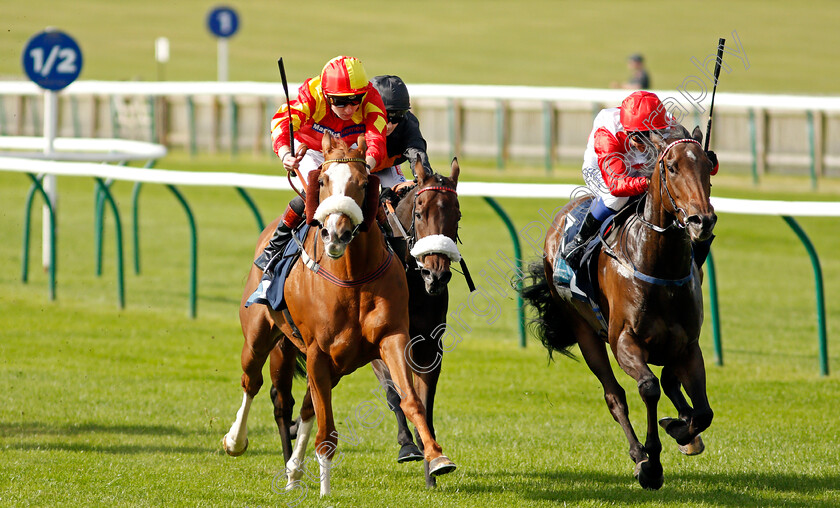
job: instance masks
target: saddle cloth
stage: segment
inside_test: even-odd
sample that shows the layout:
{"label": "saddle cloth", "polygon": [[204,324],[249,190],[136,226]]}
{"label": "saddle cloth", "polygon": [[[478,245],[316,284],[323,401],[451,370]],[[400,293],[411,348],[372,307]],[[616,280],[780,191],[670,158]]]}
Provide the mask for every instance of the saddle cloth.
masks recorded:
{"label": "saddle cloth", "polygon": [[[255,303],[266,305],[277,311],[283,310],[286,306],[284,299],[284,286],[291,269],[300,256],[300,250],[297,242],[290,239],[280,256],[279,260],[264,274],[258,286],[245,303],[245,308]],[[304,223],[294,234],[302,243],[305,238],[310,226]]]}

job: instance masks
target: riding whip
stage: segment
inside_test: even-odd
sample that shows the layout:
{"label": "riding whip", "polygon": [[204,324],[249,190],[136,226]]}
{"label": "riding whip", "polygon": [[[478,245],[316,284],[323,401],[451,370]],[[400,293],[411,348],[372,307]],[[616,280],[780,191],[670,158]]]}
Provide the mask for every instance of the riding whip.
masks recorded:
{"label": "riding whip", "polygon": [[712,124],[713,111],[715,94],[721,67],[725,42],[725,38],[720,38],[719,41],[716,61],[714,73],[714,78],[713,91],[711,99],[709,119],[708,120],[704,151],[708,151],[710,143],[710,135]]}
{"label": "riding whip", "polygon": [[[282,56],[278,61],[278,65],[281,76],[281,80],[287,104],[289,132],[289,144],[293,157],[296,157],[294,141],[294,134],[292,117],[288,86],[283,60]],[[305,189],[306,187],[306,183],[298,173],[293,170],[289,172],[289,177],[294,174],[298,174]],[[301,152],[305,153],[306,146],[304,144]],[[295,190],[300,196],[302,192],[299,192],[295,188]],[[290,185],[291,183],[291,179],[289,179]],[[294,190],[294,185],[292,185],[292,186]]]}

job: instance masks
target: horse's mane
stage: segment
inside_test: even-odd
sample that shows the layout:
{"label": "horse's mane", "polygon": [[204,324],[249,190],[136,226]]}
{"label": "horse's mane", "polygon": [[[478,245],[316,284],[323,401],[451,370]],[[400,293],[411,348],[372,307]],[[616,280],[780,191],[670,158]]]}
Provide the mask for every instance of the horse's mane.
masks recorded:
{"label": "horse's mane", "polygon": [[[690,138],[691,136],[688,130],[682,124],[675,124],[664,130],[657,132],[666,143],[679,139]],[[645,167],[637,169],[637,172],[645,176],[651,176],[655,169],[656,157],[653,157],[650,163]],[[649,148],[658,154],[659,150],[655,146],[652,141],[647,141]]]}

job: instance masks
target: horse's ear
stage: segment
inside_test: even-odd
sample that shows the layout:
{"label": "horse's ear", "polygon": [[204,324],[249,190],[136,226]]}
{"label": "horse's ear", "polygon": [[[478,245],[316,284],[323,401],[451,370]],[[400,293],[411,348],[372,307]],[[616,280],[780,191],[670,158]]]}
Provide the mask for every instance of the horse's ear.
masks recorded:
{"label": "horse's ear", "polygon": [[451,175],[450,177],[453,181],[456,186],[457,186],[458,179],[460,171],[460,169],[458,161],[456,156],[451,163]]}
{"label": "horse's ear", "polygon": [[666,143],[664,139],[658,134],[652,131],[650,134],[649,139],[660,152],[666,148]]}
{"label": "horse's ear", "polygon": [[334,146],[334,141],[332,136],[328,133],[324,133],[322,137],[322,152],[326,155],[330,151],[331,151]]}
{"label": "horse's ear", "polygon": [[[318,221],[314,219],[315,214],[320,202],[320,185],[319,181],[321,170],[313,170],[308,175],[308,177],[305,200],[305,214],[308,224],[313,226],[318,225]],[[325,134],[325,138],[330,136]]]}
{"label": "horse's ear", "polygon": [[367,145],[366,144],[366,140],[364,134],[363,134],[358,137],[357,143],[358,149],[362,152],[363,156],[366,152]]}
{"label": "horse's ear", "polygon": [[418,154],[415,160],[413,173],[420,183],[423,181],[429,176],[426,172],[426,168],[423,166],[421,156]]}
{"label": "horse's ear", "polygon": [[702,131],[699,126],[695,126],[695,127],[692,133],[692,138],[697,142],[702,144],[703,139],[703,135]]}

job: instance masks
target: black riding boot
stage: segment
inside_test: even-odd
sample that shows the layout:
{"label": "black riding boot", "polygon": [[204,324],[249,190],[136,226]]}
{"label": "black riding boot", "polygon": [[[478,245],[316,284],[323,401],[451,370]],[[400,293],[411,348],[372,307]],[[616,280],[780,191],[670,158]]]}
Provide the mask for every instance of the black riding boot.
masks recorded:
{"label": "black riding boot", "polygon": [[572,241],[566,244],[563,251],[563,256],[569,266],[575,269],[577,269],[585,250],[585,246],[589,241],[598,231],[602,222],[593,216],[590,210],[588,211],[577,234],[573,237]]}
{"label": "black riding boot", "polygon": [[289,204],[277,228],[272,236],[262,254],[258,256],[254,263],[259,269],[265,272],[274,266],[291,238],[294,230],[303,220],[305,205],[304,201],[298,196],[293,199]]}

